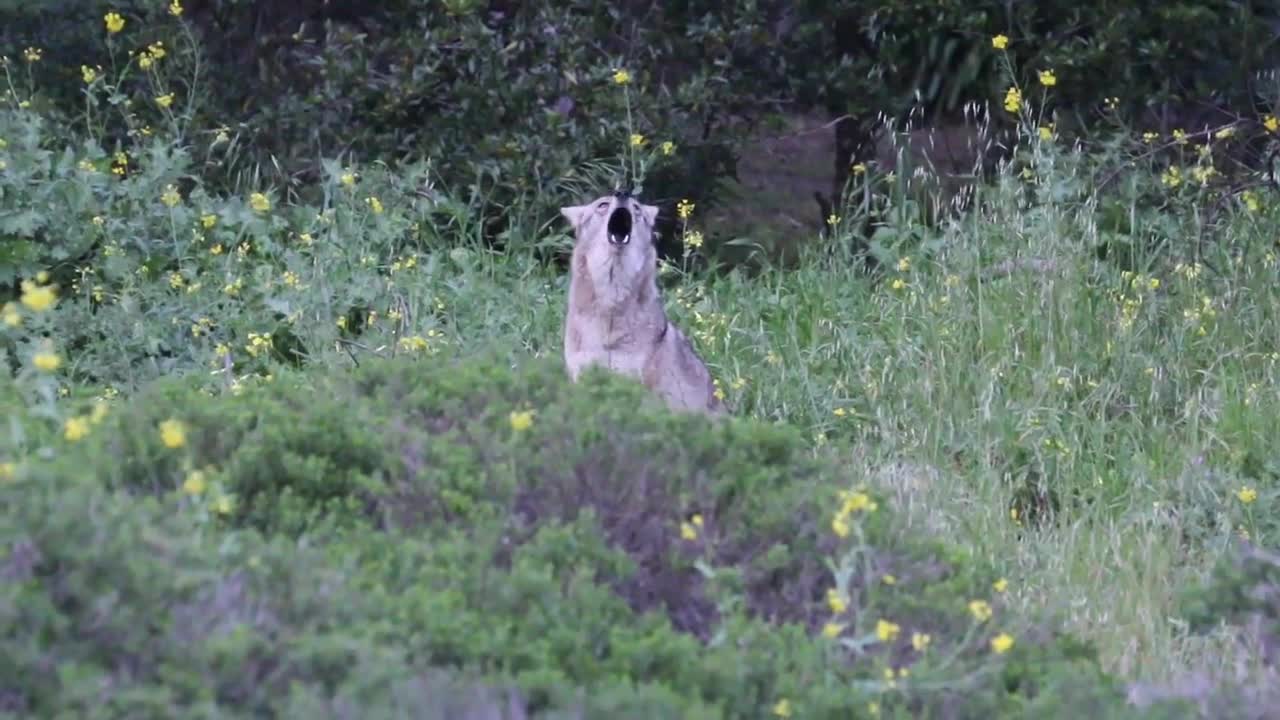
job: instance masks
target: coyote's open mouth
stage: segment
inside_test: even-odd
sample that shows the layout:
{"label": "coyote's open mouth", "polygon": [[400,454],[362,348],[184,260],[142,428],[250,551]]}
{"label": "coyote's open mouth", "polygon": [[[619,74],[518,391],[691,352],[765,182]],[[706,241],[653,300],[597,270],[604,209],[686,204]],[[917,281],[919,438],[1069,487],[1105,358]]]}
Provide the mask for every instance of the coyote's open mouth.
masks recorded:
{"label": "coyote's open mouth", "polygon": [[625,207],[618,207],[611,213],[607,225],[607,233],[610,244],[617,245],[629,245],[632,227],[632,215],[630,210]]}

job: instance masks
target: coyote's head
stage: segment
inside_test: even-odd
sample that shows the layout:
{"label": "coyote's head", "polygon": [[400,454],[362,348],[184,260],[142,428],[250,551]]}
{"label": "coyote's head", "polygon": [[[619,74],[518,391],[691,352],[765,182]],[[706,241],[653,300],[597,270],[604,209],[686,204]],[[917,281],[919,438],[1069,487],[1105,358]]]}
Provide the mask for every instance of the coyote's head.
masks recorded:
{"label": "coyote's head", "polygon": [[561,212],[574,228],[575,238],[575,254],[593,277],[595,282],[619,286],[618,290],[635,285],[636,282],[651,278],[656,270],[657,255],[654,240],[654,225],[658,211],[658,207],[643,204],[628,192],[620,191],[609,195],[604,195],[585,205],[562,207]]}

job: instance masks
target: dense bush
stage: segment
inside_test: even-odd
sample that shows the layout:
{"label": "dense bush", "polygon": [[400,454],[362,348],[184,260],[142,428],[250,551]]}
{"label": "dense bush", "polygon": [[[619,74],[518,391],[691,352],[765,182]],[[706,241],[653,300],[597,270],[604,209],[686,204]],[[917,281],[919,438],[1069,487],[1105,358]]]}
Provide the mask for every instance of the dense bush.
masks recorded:
{"label": "dense bush", "polygon": [[[874,706],[886,713],[1009,714],[1085,701],[1121,707],[1087,650],[1035,627],[1004,628],[993,576],[960,553],[905,532],[881,500],[853,489],[828,457],[813,456],[791,429],[748,421],[716,424],[659,410],[638,386],[596,374],[571,387],[556,362],[533,363],[516,372],[488,363],[434,367],[404,361],[368,364],[351,376],[290,375],[219,398],[202,397],[183,382],[167,382],[108,412],[89,437],[23,464],[3,489],[5,684],[0,693],[9,708],[26,714],[224,712],[235,716],[357,704],[378,715],[424,697],[431,669],[518,687],[530,710],[576,707],[580,687],[590,716],[758,717],[783,700],[803,717],[848,717]],[[1006,656],[991,651],[990,638],[1006,629],[1017,639]]]}
{"label": "dense bush", "polygon": [[[1274,28],[1280,16],[1265,5],[1232,2],[1147,4],[866,2],[602,3],[584,0],[553,6],[498,1],[287,3],[216,0],[72,3],[50,0],[0,7],[14,77],[31,73],[43,83],[37,98],[76,118],[86,111],[76,67],[104,65],[113,70],[157,40],[168,41],[189,137],[204,142],[226,127],[228,142],[202,171],[210,180],[244,182],[265,171],[294,193],[322,175],[320,157],[428,160],[433,176],[450,187],[469,188],[471,210],[482,217],[485,237],[500,243],[522,242],[556,219],[555,207],[621,185],[641,183],[663,208],[664,249],[674,249],[673,210],[681,197],[708,208],[718,197],[715,180],[733,174],[741,132],[772,109],[817,107],[847,119],[837,124],[836,188],[843,186],[851,161],[868,160],[882,118],[928,124],[960,122],[971,102],[997,107],[1009,85],[1031,86],[1041,70],[1054,70],[1061,81],[1044,115],[1063,131],[1096,128],[1104,98],[1108,117],[1119,112],[1145,129],[1197,131],[1242,115],[1255,135],[1261,115],[1274,110],[1280,91],[1268,74],[1280,56]],[[118,142],[139,131],[146,115],[129,110],[104,125]],[[101,20],[108,9],[120,12],[129,25],[107,38]],[[995,34],[1009,35],[1009,66],[989,50]],[[43,46],[46,58],[23,69],[18,50]],[[204,47],[204,63],[183,54],[193,37]],[[617,69],[627,69],[632,83],[625,90],[611,83]],[[147,87],[147,73],[134,71],[129,85]],[[640,147],[628,147],[633,134],[645,139]]]}

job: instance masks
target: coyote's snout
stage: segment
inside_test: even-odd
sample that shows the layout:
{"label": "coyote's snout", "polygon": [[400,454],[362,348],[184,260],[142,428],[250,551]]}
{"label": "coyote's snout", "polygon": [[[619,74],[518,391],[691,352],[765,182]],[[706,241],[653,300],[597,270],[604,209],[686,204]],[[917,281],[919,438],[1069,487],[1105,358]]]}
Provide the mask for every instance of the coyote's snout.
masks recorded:
{"label": "coyote's snout", "polygon": [[616,192],[584,205],[561,208],[561,213],[573,226],[575,237],[564,338],[565,360],[570,378],[574,380],[590,365],[598,365],[638,379],[675,409],[716,414],[726,413],[707,368],[683,333],[667,320],[656,281],[656,249],[652,238],[658,207],[642,204],[627,192]]}

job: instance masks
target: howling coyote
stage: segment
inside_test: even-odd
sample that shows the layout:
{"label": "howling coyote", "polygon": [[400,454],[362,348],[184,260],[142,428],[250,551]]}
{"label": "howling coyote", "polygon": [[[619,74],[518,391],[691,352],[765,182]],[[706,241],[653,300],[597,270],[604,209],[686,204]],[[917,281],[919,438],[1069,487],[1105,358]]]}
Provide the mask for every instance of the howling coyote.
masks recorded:
{"label": "howling coyote", "polygon": [[727,413],[708,370],[684,334],[667,319],[656,282],[657,266],[653,232],[658,207],[642,204],[627,192],[620,191],[583,205],[560,208],[562,214],[574,228],[575,237],[564,339],[566,364],[570,378],[575,381],[588,365],[598,365],[638,379],[674,409],[718,415]]}

